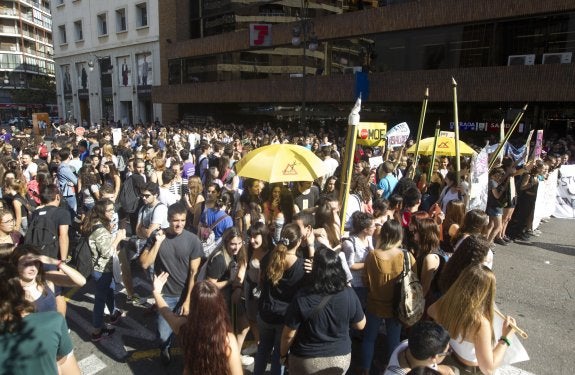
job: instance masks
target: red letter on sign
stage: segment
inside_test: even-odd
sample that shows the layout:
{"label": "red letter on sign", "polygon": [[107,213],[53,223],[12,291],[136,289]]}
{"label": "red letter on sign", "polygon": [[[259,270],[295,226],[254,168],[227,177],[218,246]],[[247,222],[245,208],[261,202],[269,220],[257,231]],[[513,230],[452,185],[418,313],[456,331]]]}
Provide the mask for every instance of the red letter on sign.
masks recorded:
{"label": "red letter on sign", "polygon": [[265,37],[268,35],[269,31],[268,25],[256,25],[255,24],[254,29],[258,33],[257,37],[253,42],[254,45],[262,45],[264,42]]}

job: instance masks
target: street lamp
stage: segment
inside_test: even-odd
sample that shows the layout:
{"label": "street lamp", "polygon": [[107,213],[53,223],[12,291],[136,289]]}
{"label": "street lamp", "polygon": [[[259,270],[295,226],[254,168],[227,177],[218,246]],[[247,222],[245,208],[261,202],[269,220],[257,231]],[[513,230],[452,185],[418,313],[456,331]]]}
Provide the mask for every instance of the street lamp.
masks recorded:
{"label": "street lamp", "polygon": [[315,35],[313,22],[308,18],[309,0],[301,0],[301,17],[299,17],[299,24],[294,27],[292,31],[292,45],[296,47],[302,46],[302,54],[303,58],[302,63],[302,104],[300,110],[300,127],[305,129],[305,123],[306,119],[305,115],[306,103],[306,65],[307,49],[314,52],[319,46],[319,42],[317,36]]}

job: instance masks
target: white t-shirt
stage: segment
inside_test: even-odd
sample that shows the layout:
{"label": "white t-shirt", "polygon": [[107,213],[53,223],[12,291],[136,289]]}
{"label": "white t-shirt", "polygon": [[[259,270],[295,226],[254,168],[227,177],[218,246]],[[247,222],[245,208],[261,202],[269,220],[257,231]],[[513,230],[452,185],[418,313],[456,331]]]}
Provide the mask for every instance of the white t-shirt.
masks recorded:
{"label": "white t-shirt", "polygon": [[160,202],[161,202],[167,206],[169,206],[179,201],[180,200],[180,196],[174,193],[168,189],[161,187],[159,189],[159,194],[158,198]]}
{"label": "white t-shirt", "polygon": [[352,287],[364,287],[363,276],[364,270],[351,270],[351,267],[356,263],[363,263],[369,251],[373,250],[372,237],[367,237],[368,244],[367,248],[357,236],[352,236],[347,240],[342,241],[342,251],[345,255],[347,264],[350,268],[352,277],[352,281],[351,283]]}

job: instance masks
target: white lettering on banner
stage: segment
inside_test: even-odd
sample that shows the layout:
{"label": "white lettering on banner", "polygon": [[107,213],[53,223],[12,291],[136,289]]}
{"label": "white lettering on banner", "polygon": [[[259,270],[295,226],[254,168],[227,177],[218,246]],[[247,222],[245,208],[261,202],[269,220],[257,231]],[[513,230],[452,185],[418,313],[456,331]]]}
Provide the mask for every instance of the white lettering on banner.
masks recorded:
{"label": "white lettering on banner", "polygon": [[561,178],[558,179],[557,188],[554,216],[558,218],[564,218],[575,219],[575,165],[565,165],[560,168]]}
{"label": "white lettering on banner", "polygon": [[548,175],[548,178],[539,184],[537,194],[532,224],[532,228],[538,228],[542,218],[551,216],[554,212],[555,206],[555,201],[557,193],[558,170],[555,170]]}

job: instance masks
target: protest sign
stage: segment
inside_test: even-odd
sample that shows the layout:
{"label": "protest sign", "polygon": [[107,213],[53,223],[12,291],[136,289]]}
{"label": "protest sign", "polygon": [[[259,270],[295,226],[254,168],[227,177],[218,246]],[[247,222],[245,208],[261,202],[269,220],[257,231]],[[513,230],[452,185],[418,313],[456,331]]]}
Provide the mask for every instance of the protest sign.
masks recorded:
{"label": "protest sign", "polygon": [[387,128],[387,123],[382,123],[360,122],[357,128],[357,144],[360,145],[369,146],[373,147],[385,145],[385,141]]}
{"label": "protest sign", "polygon": [[369,158],[370,169],[375,169],[380,165],[383,163],[383,157],[381,156],[375,156],[377,157],[373,157]]}
{"label": "protest sign", "polygon": [[563,165],[560,170],[561,177],[558,179],[557,188],[554,216],[558,218],[562,218],[575,219],[575,165]]}
{"label": "protest sign", "polygon": [[410,135],[410,128],[406,122],[401,122],[403,123],[398,124],[392,128],[388,131],[386,136],[389,148],[397,147],[402,145],[406,142]]}
{"label": "protest sign", "polygon": [[485,148],[472,160],[471,181],[471,188],[469,193],[470,197],[468,210],[477,209],[485,210],[487,204],[488,190],[488,156],[487,149]]}
{"label": "protest sign", "polygon": [[555,207],[555,202],[557,194],[557,190],[558,170],[555,170],[548,175],[547,179],[540,183],[538,188],[532,224],[532,228],[537,228],[544,217],[550,217],[554,213]]}
{"label": "protest sign", "polygon": [[543,143],[543,130],[537,130],[536,141],[534,149],[533,159],[539,159],[541,155],[542,151]]}
{"label": "protest sign", "polygon": [[113,145],[117,146],[120,142],[122,135],[122,129],[120,128],[114,128],[113,130],[112,128]]}

